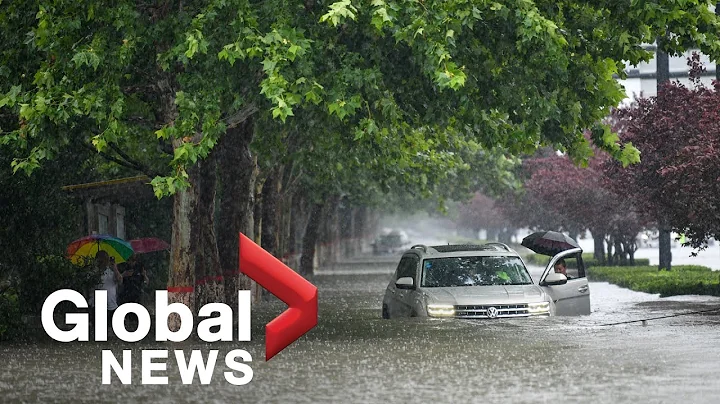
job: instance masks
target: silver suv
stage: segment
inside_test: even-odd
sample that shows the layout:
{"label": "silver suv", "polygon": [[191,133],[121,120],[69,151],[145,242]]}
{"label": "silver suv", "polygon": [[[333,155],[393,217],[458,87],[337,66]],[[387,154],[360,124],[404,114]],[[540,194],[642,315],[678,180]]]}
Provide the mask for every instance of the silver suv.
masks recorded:
{"label": "silver suv", "polygon": [[[565,251],[551,258],[537,284],[534,283],[521,257],[504,243],[489,243],[482,245],[454,245],[432,246],[417,245],[405,252],[386,290],[382,305],[382,318],[403,317],[422,317],[493,318],[590,314],[589,288],[582,261],[580,247]],[[575,273],[567,275],[553,271],[554,265],[558,260],[573,261]]]}

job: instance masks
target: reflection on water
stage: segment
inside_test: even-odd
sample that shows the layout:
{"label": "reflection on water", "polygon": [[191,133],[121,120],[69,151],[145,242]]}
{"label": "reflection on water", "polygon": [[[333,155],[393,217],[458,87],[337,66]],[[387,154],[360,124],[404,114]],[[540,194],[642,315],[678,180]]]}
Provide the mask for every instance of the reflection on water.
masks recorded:
{"label": "reflection on water", "polygon": [[[717,332],[719,316],[686,316],[648,322],[647,326],[636,324],[608,327],[603,324],[705,308],[720,303],[720,299],[703,297],[660,299],[655,295],[631,292],[605,283],[591,283],[593,313],[587,317],[484,320],[427,319],[381,320],[380,304],[390,269],[381,274],[363,274],[348,276],[317,276],[312,280],[320,288],[320,325],[269,362],[264,362],[263,325],[285,308],[279,301],[253,308],[253,342],[208,344],[193,341],[180,344],[136,343],[0,344],[0,401],[117,401],[202,402],[337,403],[425,402],[446,403],[479,402],[679,402],[713,402],[720,395],[720,383],[714,375],[720,370],[720,337]],[[140,349],[219,349],[220,356],[211,385],[181,385],[172,353],[168,362],[169,386],[122,385],[114,378],[112,387],[100,384],[100,351],[109,347],[119,356],[122,349],[133,349],[133,382],[140,381]],[[226,352],[239,347],[253,354],[254,381],[244,387],[226,384],[222,373],[227,371],[221,359]]]}

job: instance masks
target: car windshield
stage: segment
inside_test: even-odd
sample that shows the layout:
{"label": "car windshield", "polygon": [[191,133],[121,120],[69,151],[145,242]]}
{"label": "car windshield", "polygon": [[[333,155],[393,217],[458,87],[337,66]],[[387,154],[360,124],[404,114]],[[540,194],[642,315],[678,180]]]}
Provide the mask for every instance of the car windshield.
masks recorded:
{"label": "car windshield", "polygon": [[422,286],[427,287],[483,286],[494,285],[521,285],[532,284],[532,281],[524,265],[519,257],[509,256],[472,256],[468,257],[456,257],[425,259],[423,263]]}

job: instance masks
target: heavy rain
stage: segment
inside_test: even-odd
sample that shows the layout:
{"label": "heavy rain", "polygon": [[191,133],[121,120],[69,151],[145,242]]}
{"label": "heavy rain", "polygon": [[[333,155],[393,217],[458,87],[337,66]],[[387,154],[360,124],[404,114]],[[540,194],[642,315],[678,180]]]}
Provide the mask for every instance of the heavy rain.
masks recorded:
{"label": "heavy rain", "polygon": [[718,402],[720,395],[720,213],[720,69],[720,7],[710,1],[603,3],[514,1],[241,1],[237,0],[81,2],[0,0],[0,349],[0,402],[539,403]]}
{"label": "heavy rain", "polygon": [[[380,292],[386,286],[389,274],[372,274],[380,266],[391,272],[389,265],[366,263],[370,271],[359,271],[359,275],[317,275],[312,279],[319,286],[320,302],[319,325],[272,361],[264,362],[261,326],[281,311],[282,304],[269,304],[254,310],[254,335],[259,336],[251,343],[195,343],[171,344],[141,343],[132,345],[132,350],[151,349],[218,349],[222,352],[237,348],[247,349],[253,356],[254,380],[242,388],[225,383],[221,374],[227,369],[218,366],[209,385],[188,386],[181,384],[173,360],[168,360],[169,385],[157,386],[101,385],[99,351],[107,348],[119,353],[127,344],[112,340],[107,343],[45,344],[2,343],[0,357],[4,365],[0,373],[2,401],[77,401],[238,402],[522,402],[663,402],[667,401],[714,402],[720,383],[711,375],[720,370],[717,328],[720,320],[716,315],[693,315],[613,326],[607,324],[720,307],[720,298],[709,297],[660,298],[656,295],[629,291],[606,283],[591,283],[593,313],[585,317],[558,317],[531,319],[475,320],[409,318],[389,321],[379,318]],[[139,381],[141,369],[133,367],[134,378]]]}

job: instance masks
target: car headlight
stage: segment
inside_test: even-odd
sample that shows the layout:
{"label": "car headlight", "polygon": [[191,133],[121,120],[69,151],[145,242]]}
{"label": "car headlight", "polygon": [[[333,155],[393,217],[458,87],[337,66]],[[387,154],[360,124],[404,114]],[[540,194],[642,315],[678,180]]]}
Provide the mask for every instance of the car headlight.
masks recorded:
{"label": "car headlight", "polygon": [[548,314],[550,310],[550,306],[549,302],[539,302],[537,303],[529,303],[528,306],[528,313],[531,314],[535,315],[542,314]]}
{"label": "car headlight", "polygon": [[427,309],[428,315],[435,317],[451,317],[455,316],[455,309],[453,305],[439,304],[428,304]]}

